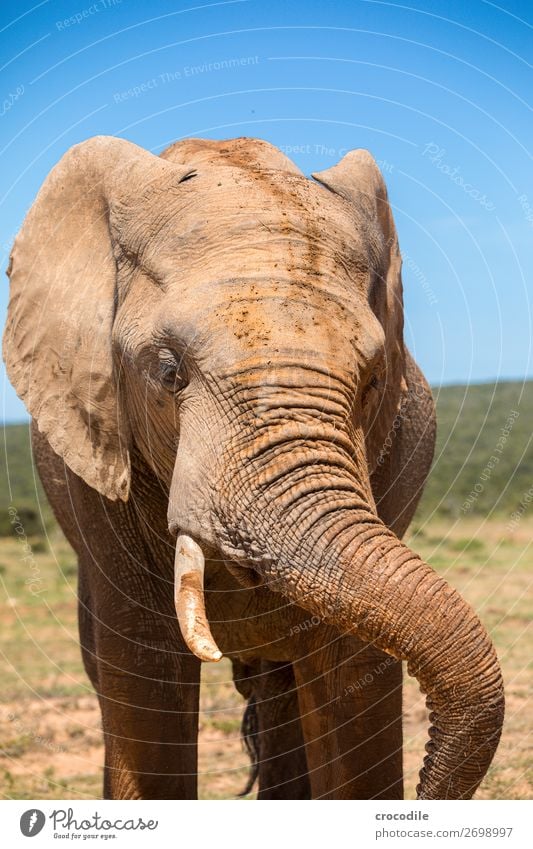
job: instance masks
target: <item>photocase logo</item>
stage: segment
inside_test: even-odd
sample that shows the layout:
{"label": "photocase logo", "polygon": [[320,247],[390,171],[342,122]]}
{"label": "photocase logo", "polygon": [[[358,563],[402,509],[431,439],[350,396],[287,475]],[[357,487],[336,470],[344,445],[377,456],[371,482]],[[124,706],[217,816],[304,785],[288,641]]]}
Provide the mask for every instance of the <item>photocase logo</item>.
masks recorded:
{"label": "photocase logo", "polygon": [[22,814],[20,821],[20,828],[23,835],[27,837],[32,837],[37,835],[43,828],[46,819],[44,814],[41,810],[35,809],[30,809]]}

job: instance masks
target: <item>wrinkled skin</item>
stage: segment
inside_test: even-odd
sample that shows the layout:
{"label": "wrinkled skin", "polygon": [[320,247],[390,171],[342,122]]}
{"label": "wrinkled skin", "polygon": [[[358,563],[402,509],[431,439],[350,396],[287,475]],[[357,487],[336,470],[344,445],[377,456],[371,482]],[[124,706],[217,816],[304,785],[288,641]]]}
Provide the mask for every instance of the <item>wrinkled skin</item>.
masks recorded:
{"label": "wrinkled skin", "polygon": [[[12,255],[10,307],[3,348],[9,375],[33,416],[34,451],[39,471],[56,516],[79,557],[80,635],[85,666],[100,700],[106,747],[104,795],[115,798],[195,798],[197,791],[197,720],[200,666],[199,638],[233,660],[235,685],[249,701],[245,722],[257,763],[259,798],[402,798],[401,660],[426,692],[432,726],[418,789],[419,798],[469,798],[482,780],[498,743],[503,716],[503,690],[497,657],[483,626],[462,598],[400,541],[418,502],[434,449],[434,410],[428,386],[404,346],[400,255],[385,186],[370,154],[354,150],[333,168],[308,180],[276,148],[258,140],[180,141],[158,158],[122,140],[97,137],[69,151],[47,179],[16,241]],[[173,605],[173,563],[177,536],[205,561],[205,620],[201,584],[190,584],[191,615],[182,600],[181,632]]]}

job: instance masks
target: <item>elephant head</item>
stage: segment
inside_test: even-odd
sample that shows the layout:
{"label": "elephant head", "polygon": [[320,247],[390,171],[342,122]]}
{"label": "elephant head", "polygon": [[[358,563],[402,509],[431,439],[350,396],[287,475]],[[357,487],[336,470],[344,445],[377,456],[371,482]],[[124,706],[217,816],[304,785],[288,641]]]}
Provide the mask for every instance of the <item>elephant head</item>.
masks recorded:
{"label": "elephant head", "polygon": [[215,551],[244,582],[261,582],[346,633],[353,633],[406,663],[427,696],[432,725],[418,792],[420,798],[469,798],[489,766],[499,738],[503,713],[503,690],[497,658],[483,626],[467,603],[378,519],[369,479],[406,391],[400,253],[385,186],[373,158],[364,150],[351,151],[334,167],[308,180],[285,156],[265,142],[241,139],[224,142],[186,140],[157,157],[123,140],[99,136],[70,150],[47,178],[14,244],[11,272],[11,295],[4,350],[9,376],[53,448],[73,471],[108,499],[128,499],[133,448],[156,474],[168,495],[168,527],[176,539],[176,605],[184,638],[200,659],[219,659],[205,613],[202,590],[204,553]]}

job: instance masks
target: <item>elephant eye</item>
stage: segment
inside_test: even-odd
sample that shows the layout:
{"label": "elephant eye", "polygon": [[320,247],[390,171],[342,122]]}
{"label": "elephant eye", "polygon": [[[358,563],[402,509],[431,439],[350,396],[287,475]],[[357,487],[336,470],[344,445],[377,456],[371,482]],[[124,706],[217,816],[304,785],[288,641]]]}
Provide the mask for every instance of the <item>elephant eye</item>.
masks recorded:
{"label": "elephant eye", "polygon": [[186,387],[188,383],[188,379],[183,361],[179,356],[169,349],[163,349],[158,352],[159,364],[159,373],[161,382],[166,390],[177,393]]}
{"label": "elephant eye", "polygon": [[363,391],[362,396],[362,401],[364,405],[380,387],[380,379],[379,375],[375,373],[371,377],[367,383]]}

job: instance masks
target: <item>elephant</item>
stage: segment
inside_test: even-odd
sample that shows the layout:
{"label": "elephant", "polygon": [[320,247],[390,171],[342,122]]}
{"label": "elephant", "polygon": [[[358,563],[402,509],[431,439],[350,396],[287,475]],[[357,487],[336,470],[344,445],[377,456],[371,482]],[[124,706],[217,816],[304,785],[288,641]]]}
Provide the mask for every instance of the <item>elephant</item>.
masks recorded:
{"label": "elephant", "polygon": [[261,139],[181,139],[158,156],[121,138],[96,136],[69,149],[48,175],[14,242],[9,271],[10,296],[3,351],[9,378],[31,414],[33,455],[49,502],[78,559],[79,634],[84,665],[99,700],[105,745],[104,794],[105,798],[197,798],[197,738],[201,663],[230,658],[235,686],[246,700],[242,729],[253,760],[248,792],[256,781],[258,799],[403,799],[402,744],[402,661],[425,695],[431,723],[417,789],[418,799],[465,799],[473,796],[491,763],[502,728],[504,705],[502,675],[492,642],[471,606],[402,540],[420,498],[435,448],[435,412],[430,388],[403,341],[401,254],[383,175],[368,150],[352,149],[335,165],[308,177],[276,147]]}

